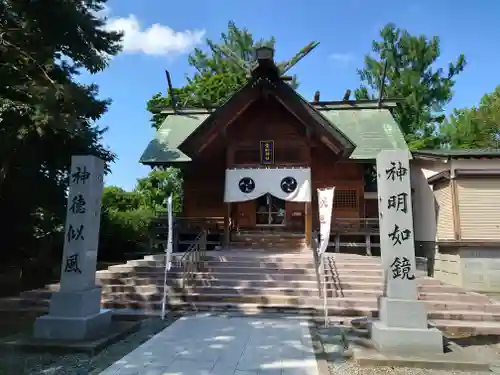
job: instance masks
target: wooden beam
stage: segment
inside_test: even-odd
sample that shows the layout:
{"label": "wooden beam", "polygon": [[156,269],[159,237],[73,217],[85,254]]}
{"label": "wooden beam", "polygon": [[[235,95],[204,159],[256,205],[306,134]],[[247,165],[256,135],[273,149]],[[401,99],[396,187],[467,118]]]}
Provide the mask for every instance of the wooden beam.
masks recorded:
{"label": "wooden beam", "polygon": [[225,206],[224,219],[224,234],[223,247],[226,248],[230,245],[230,223],[231,203],[226,203],[225,201],[224,206]]}
{"label": "wooden beam", "polygon": [[312,245],[312,223],[311,206],[309,202],[305,202],[305,222],[304,231],[306,246],[309,247]]}
{"label": "wooden beam", "polygon": [[210,144],[217,138],[222,134],[226,134],[227,130],[225,129],[238,118],[256,99],[255,98],[248,101],[244,106],[234,113],[230,115],[225,116],[221,116],[221,118],[217,119],[213,125],[215,129],[220,123],[222,128],[215,130],[210,136],[199,148],[197,154],[199,154]]}
{"label": "wooden beam", "polygon": [[454,235],[454,240],[461,240],[461,222],[460,217],[459,202],[458,191],[455,179],[451,179],[449,188],[451,189],[452,211],[453,215]]}

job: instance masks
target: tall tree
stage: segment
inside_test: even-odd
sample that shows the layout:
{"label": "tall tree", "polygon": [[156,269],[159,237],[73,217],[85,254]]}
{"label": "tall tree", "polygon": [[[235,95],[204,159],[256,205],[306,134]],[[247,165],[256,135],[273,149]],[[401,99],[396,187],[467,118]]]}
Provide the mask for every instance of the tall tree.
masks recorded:
{"label": "tall tree", "polygon": [[[234,22],[229,22],[227,32],[221,33],[220,41],[216,42],[206,38],[206,52],[198,47],[188,58],[189,65],[195,69],[193,77],[186,77],[188,83],[184,86],[173,90],[174,95],[180,106],[197,108],[211,106],[218,106],[228,99],[237,89],[245,83],[249,72],[248,69],[254,61],[254,50],[260,46],[269,46],[275,48],[275,38],[255,40],[250,30],[238,28]],[[172,106],[170,95],[164,96],[160,93],[153,96],[147,103],[147,108],[152,114],[152,126],[158,128],[165,117],[161,111]],[[294,75],[290,84],[295,88],[299,85]],[[288,62],[281,62],[277,67],[284,68]]]}
{"label": "tall tree", "polygon": [[20,258],[29,258],[45,238],[53,239],[54,234],[60,235],[64,216],[67,183],[66,172],[69,167],[71,155],[81,153],[94,153],[110,163],[115,156],[100,144],[104,130],[94,124],[107,111],[110,101],[97,98],[98,88],[94,85],[84,85],[75,81],[74,77],[84,70],[94,73],[107,67],[107,57],[119,53],[121,34],[104,30],[105,20],[97,14],[104,6],[107,0],[64,1],[60,0],[30,1],[0,0],[0,113],[0,214],[6,219],[1,230],[10,235],[0,256],[16,255]]}
{"label": "tall tree", "polygon": [[464,55],[460,55],[454,64],[450,62],[447,69],[437,68],[435,63],[440,55],[440,40],[436,35],[430,39],[423,35],[411,35],[407,30],[398,28],[393,24],[387,24],[380,32],[380,40],[373,41],[372,46],[373,55],[366,55],[363,68],[357,71],[363,84],[355,92],[356,99],[377,98],[380,90],[385,61],[387,61],[387,72],[385,82],[385,97],[392,98],[400,98],[404,100],[394,112],[395,117],[402,129],[410,148],[433,148],[439,146],[440,140],[436,133],[437,127],[444,121],[443,106],[451,101],[456,77],[464,69],[466,62]]}
{"label": "tall tree", "polygon": [[440,127],[440,134],[446,146],[452,148],[499,148],[500,142],[500,85],[492,93],[486,94],[482,97],[479,106],[470,108],[460,109],[455,109],[453,113],[443,123]]}
{"label": "tall tree", "polygon": [[175,212],[180,212],[182,201],[182,179],[180,175],[180,170],[171,167],[166,169],[156,169],[150,172],[147,177],[138,179],[135,191],[139,196],[142,205],[156,211],[160,211],[166,208],[167,199],[171,194],[173,198],[173,208]]}

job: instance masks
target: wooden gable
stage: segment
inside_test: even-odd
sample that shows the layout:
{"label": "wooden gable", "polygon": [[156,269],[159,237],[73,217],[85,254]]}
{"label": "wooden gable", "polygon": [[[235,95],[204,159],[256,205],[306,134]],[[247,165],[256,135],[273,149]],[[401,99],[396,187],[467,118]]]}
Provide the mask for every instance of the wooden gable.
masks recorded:
{"label": "wooden gable", "polygon": [[303,136],[309,138],[313,135],[331,149],[335,154],[348,156],[355,149],[355,144],[303,98],[285,82],[280,78],[274,63],[260,63],[253,73],[247,84],[235,93],[229,100],[210,115],[182,144],[181,149],[191,156],[198,155],[211,144],[221,142],[227,145],[228,127],[244,115],[249,116],[248,111],[254,111],[263,113],[255,103],[279,103],[288,113],[292,117],[303,126]]}

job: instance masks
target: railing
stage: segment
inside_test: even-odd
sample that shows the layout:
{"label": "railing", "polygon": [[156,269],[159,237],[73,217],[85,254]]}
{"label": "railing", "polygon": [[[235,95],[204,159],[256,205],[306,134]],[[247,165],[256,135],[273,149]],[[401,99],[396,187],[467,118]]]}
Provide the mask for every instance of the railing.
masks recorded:
{"label": "railing", "polygon": [[165,250],[167,244],[168,234],[168,216],[164,213],[157,213],[157,217],[153,218],[150,223],[149,230],[149,252],[161,252]]}
{"label": "railing", "polygon": [[319,237],[317,233],[313,233],[312,240],[312,248],[314,255],[316,275],[317,278],[318,292],[319,297],[322,297],[323,301],[324,319],[324,323],[325,329],[328,325],[328,316],[327,295],[328,291],[327,288],[328,278],[326,264],[326,258],[325,252],[321,251]]}
{"label": "railing", "polygon": [[[331,233],[373,232],[379,232],[379,218],[341,218],[333,217],[331,225]],[[198,232],[204,229],[213,232],[222,232],[224,229],[224,217],[175,217],[175,226],[182,232]],[[161,227],[160,223],[167,220],[163,214],[153,221],[158,223],[157,225]]]}
{"label": "railing", "polygon": [[206,250],[207,234],[207,230],[201,230],[197,236],[195,240],[188,249],[182,256],[179,260],[180,265],[182,268],[182,287],[184,288],[191,281],[195,278],[197,272],[200,272],[202,269],[202,260],[205,254]]}
{"label": "railing", "polygon": [[379,233],[379,218],[332,218],[331,229],[331,234],[340,233]]}
{"label": "railing", "polygon": [[185,232],[187,231],[198,232],[203,230],[217,232],[222,232],[224,229],[224,217],[176,217],[175,220],[176,226],[180,231]]}

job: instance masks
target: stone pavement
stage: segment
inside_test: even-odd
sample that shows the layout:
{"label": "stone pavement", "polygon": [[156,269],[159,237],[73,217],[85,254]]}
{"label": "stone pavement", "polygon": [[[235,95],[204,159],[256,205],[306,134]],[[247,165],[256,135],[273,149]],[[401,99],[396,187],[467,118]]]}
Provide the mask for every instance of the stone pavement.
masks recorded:
{"label": "stone pavement", "polygon": [[319,375],[311,338],[307,321],[282,318],[268,319],[256,316],[252,317],[212,316],[208,314],[184,316],[98,375]]}

